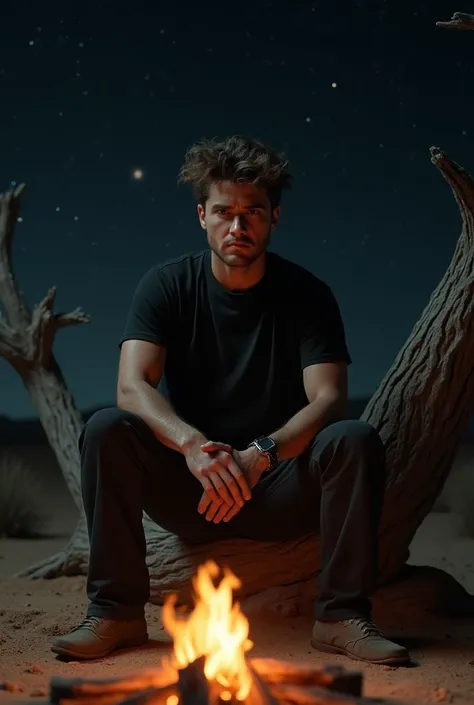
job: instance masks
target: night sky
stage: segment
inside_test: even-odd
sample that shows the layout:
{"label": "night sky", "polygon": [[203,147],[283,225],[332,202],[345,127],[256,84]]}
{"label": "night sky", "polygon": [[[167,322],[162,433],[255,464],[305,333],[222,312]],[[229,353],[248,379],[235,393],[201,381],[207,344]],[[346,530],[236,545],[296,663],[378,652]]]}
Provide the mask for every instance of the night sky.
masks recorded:
{"label": "night sky", "polygon": [[[288,153],[295,177],[292,191],[285,193],[280,224],[271,248],[307,267],[333,287],[342,311],[352,358],[350,396],[370,396],[387,370],[449,263],[462,224],[448,184],[430,161],[429,146],[436,145],[474,173],[474,34],[436,28],[437,20],[448,20],[455,11],[473,12],[472,2],[372,0],[346,2],[294,0],[246,3],[176,1],[163,3],[38,2],[20,0],[3,6],[0,27],[0,191],[14,182],[27,182],[22,221],[18,224],[14,247],[14,270],[30,307],[57,284],[57,310],[70,310],[79,305],[93,317],[90,324],[60,331],[54,350],[80,409],[114,402],[120,335],[137,281],[153,263],[206,246],[190,190],[175,183],[187,146],[200,138],[242,133],[261,139]],[[0,358],[0,413],[19,418],[35,413],[18,375]]]}

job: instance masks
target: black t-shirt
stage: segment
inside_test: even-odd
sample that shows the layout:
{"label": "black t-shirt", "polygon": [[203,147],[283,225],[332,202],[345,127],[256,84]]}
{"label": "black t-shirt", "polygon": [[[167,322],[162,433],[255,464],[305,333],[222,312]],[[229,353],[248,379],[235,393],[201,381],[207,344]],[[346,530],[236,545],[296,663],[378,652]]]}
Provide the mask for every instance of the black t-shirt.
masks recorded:
{"label": "black t-shirt", "polygon": [[121,343],[128,339],[144,340],[162,344],[167,348],[163,390],[178,415],[213,440],[226,442],[241,450],[256,437],[271,434],[308,403],[303,384],[303,368],[316,363],[343,361],[351,364],[338,305],[329,287],[306,269],[274,253],[267,253],[266,272],[257,285],[243,292],[230,291],[221,286],[212,273],[210,249],[173,259],[153,267],[146,273],[137,286]]}

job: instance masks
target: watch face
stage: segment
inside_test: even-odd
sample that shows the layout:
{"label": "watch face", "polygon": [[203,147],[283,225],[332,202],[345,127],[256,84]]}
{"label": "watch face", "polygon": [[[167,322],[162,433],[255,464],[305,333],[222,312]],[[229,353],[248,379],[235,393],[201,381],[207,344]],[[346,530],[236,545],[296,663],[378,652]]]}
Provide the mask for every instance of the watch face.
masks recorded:
{"label": "watch face", "polygon": [[274,442],[271,438],[265,437],[263,438],[258,439],[258,443],[262,450],[262,451],[267,452],[271,451],[275,447],[275,443]]}

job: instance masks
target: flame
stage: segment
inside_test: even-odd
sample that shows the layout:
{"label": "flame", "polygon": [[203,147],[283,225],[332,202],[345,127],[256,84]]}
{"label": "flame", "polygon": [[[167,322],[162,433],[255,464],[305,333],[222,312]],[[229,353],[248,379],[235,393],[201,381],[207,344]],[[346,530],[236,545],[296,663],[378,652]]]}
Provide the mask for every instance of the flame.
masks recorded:
{"label": "flame", "polygon": [[208,561],[199,567],[193,581],[195,597],[195,605],[189,617],[178,616],[175,610],[177,595],[170,595],[165,601],[162,611],[163,625],[173,639],[173,654],[176,668],[184,668],[200,657],[204,657],[204,673],[208,681],[215,681],[225,688],[231,691],[238,700],[244,700],[251,690],[252,678],[246,662],[245,653],[252,648],[253,642],[248,639],[249,624],[238,603],[232,604],[232,590],[240,587],[241,581],[229,570],[225,570],[220,584],[216,587],[213,580],[219,575],[220,570],[214,561]]}

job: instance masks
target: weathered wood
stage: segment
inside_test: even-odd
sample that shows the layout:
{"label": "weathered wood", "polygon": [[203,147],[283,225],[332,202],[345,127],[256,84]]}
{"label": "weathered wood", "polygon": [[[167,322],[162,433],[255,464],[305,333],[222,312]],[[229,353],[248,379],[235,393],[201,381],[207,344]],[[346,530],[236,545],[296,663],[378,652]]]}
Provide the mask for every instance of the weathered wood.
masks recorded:
{"label": "weathered wood", "polygon": [[287,685],[276,685],[272,687],[271,691],[274,696],[281,705],[365,705],[370,705],[370,700],[363,698],[326,690],[322,687],[312,686],[306,688],[301,686]]}
{"label": "weathered wood", "polygon": [[[255,670],[250,665],[249,669],[252,677],[252,684],[250,692],[245,701],[245,705],[279,705],[278,699],[276,698],[274,694],[269,688],[267,684]],[[221,699],[219,705],[223,704]]]}
{"label": "weathered wood", "polygon": [[450,264],[406,342],[361,417],[375,426],[385,444],[389,465],[386,499],[379,532],[381,583],[396,576],[408,557],[408,548],[417,530],[438,497],[451,470],[454,458],[474,405],[474,368],[472,362],[474,338],[474,181],[467,172],[438,148],[431,147],[431,159],[451,187],[460,210],[462,221],[462,231]]}
{"label": "weathered wood", "polygon": [[[170,695],[179,693],[181,702],[191,705],[213,705],[221,701],[219,697],[222,687],[205,679],[203,666],[204,658],[199,659],[178,671],[168,667],[152,669],[113,679],[92,679],[52,677],[50,687],[50,705],[158,705]],[[246,699],[247,705],[275,705],[293,702],[297,705],[355,705],[362,702],[362,672],[347,671],[343,666],[292,662],[273,659],[257,658],[247,660],[252,680],[252,688]]]}
{"label": "weathered wood", "polygon": [[474,30],[474,15],[460,12],[455,12],[452,17],[450,21],[440,21],[436,23],[436,26],[443,28],[459,30]]}
{"label": "weathered wood", "polygon": [[290,685],[299,687],[308,686],[317,686],[349,695],[360,696],[362,692],[363,676],[362,671],[350,670],[341,665],[329,665],[309,662],[288,661],[270,658],[251,658],[250,662],[255,673],[256,671],[273,691],[274,686]]}
{"label": "weathered wood", "polygon": [[178,670],[178,692],[181,705],[217,705],[217,697],[211,697],[212,686],[206,678],[204,672],[204,664],[205,660],[202,656],[184,668]]}
{"label": "weathered wood", "polygon": [[95,679],[79,677],[65,677],[56,675],[51,678],[49,692],[50,702],[55,705],[66,700],[86,700],[90,702],[100,697],[113,696],[124,697],[140,690],[163,689],[176,684],[178,679],[177,672],[173,669],[162,669],[158,667],[154,669],[145,669],[141,672],[134,673],[127,676],[104,679]]}
{"label": "weathered wood", "polygon": [[6,359],[20,376],[32,400],[49,443],[55,453],[66,482],[78,508],[82,509],[79,462],[77,448],[77,439],[83,424],[82,420],[53,353],[53,346],[56,333],[63,328],[88,322],[89,318],[78,308],[69,313],[54,313],[55,287],[51,288],[41,302],[30,312],[15,278],[12,263],[12,249],[15,226],[21,211],[21,198],[26,186],[22,184],[0,195],[0,307],[5,311],[6,319],[0,312],[0,355]]}
{"label": "weathered wood", "polygon": [[[123,676],[105,679],[76,677],[53,676],[50,682],[50,700],[53,705],[66,700],[95,699],[107,696],[125,696],[138,690],[163,689],[178,682],[178,671],[165,662],[154,668],[149,668]],[[288,661],[270,658],[249,658],[248,662],[253,674],[257,674],[268,686],[291,684],[297,686],[318,686],[342,693],[359,696],[362,691],[363,675],[361,671],[349,670],[341,665],[329,665],[310,662]]]}

